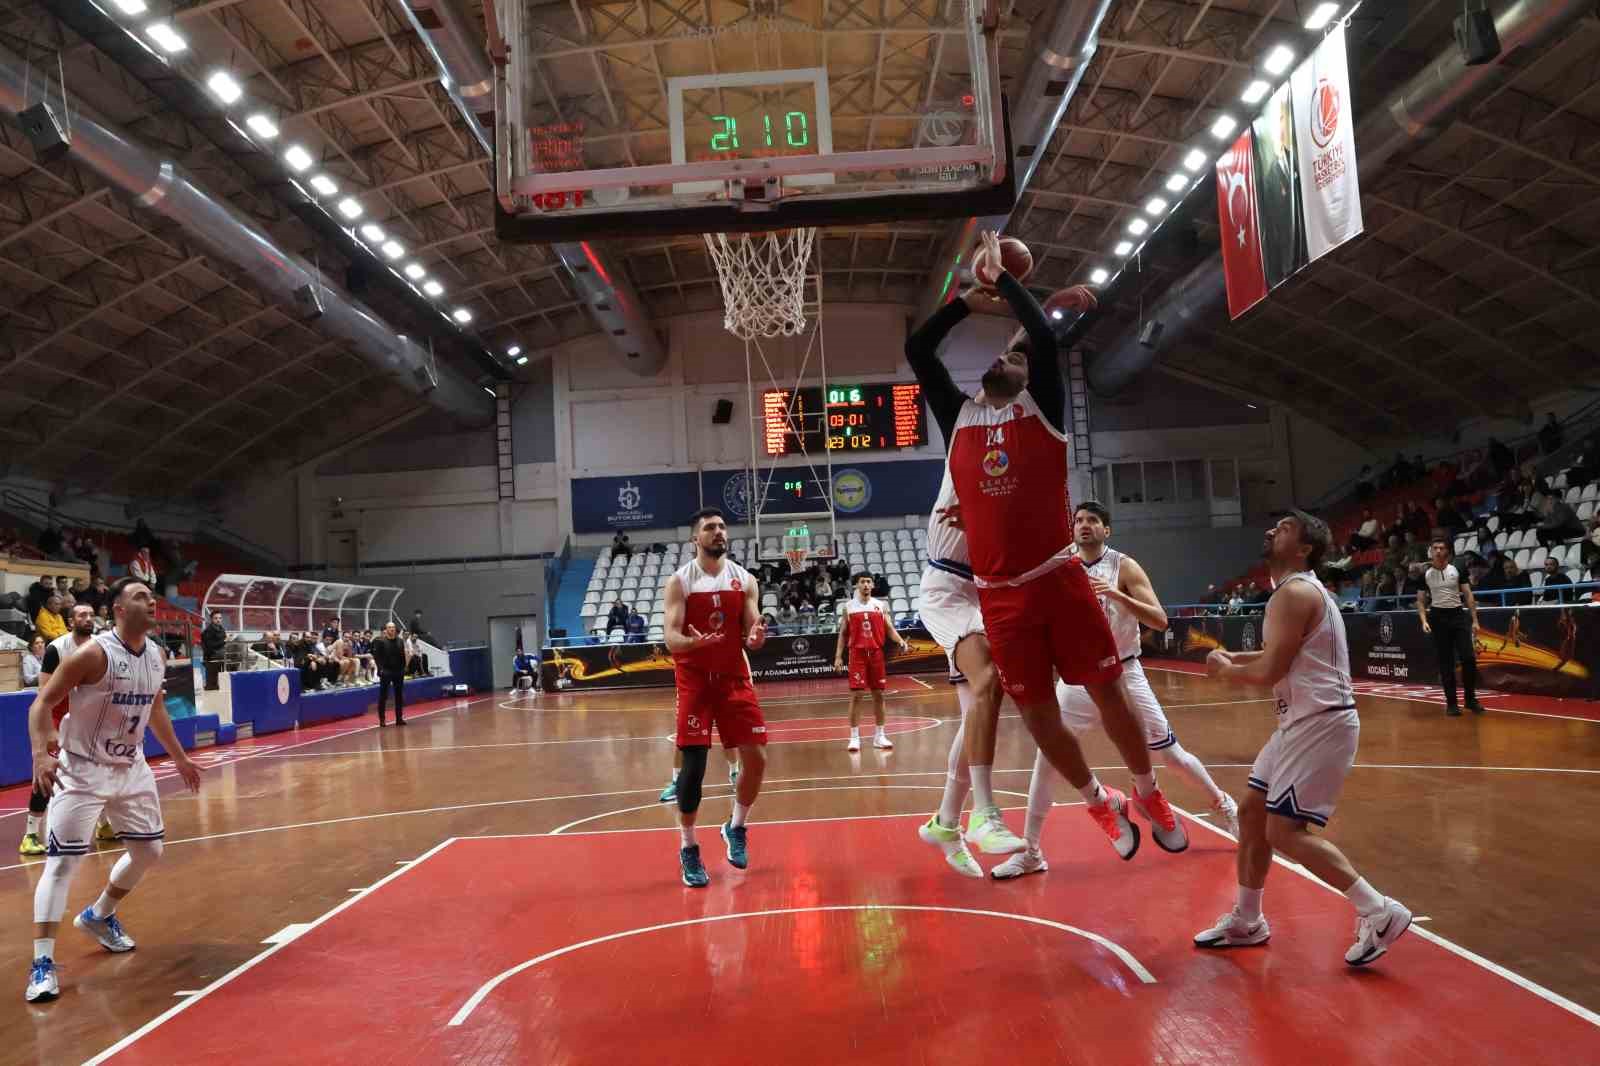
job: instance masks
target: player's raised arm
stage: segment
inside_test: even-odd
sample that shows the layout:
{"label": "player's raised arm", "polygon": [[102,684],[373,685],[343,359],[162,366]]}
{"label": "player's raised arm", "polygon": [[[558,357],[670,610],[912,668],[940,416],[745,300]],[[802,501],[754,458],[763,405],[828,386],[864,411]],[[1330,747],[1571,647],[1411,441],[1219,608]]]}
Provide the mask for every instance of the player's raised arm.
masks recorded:
{"label": "player's raised arm", "polygon": [[1028,390],[1051,425],[1059,432],[1065,433],[1066,390],[1059,367],[1057,342],[1045,312],[1025,287],[1007,272],[1001,271],[996,287],[1008,302],[1027,335]]}
{"label": "player's raised arm", "polygon": [[938,355],[938,349],[951,330],[969,315],[971,309],[966,298],[957,298],[944,305],[910,335],[905,343],[905,353],[935,420],[939,426],[948,451],[957,418],[967,397],[955,383]]}

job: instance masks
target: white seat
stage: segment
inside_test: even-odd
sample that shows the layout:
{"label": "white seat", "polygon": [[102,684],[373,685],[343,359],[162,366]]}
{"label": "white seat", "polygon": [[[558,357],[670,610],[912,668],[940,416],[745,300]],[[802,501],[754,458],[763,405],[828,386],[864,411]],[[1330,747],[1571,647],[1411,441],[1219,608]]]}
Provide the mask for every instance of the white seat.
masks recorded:
{"label": "white seat", "polygon": [[1563,468],[1552,481],[1552,488],[1559,490],[1567,488],[1567,470]]}
{"label": "white seat", "polygon": [[1488,530],[1492,533],[1498,532],[1500,523],[1498,516],[1492,516],[1487,519],[1486,526]]}
{"label": "white seat", "polygon": [[1580,504],[1577,509],[1577,513],[1580,520],[1586,522],[1594,515],[1596,508],[1596,503],[1593,501],[1587,501]]}
{"label": "white seat", "polygon": [[1494,542],[1496,548],[1502,551],[1506,550],[1511,536],[1508,532],[1500,532],[1495,535]]}
{"label": "white seat", "polygon": [[1455,538],[1453,547],[1454,553],[1458,555],[1463,554],[1467,551],[1467,536],[1463,535]]}
{"label": "white seat", "polygon": [[623,580],[619,577],[608,577],[605,582],[604,587],[604,591],[608,593],[612,593],[621,589]]}
{"label": "white seat", "polygon": [[1566,572],[1572,582],[1577,583],[1584,581],[1581,569],[1574,567],[1569,567]]}
{"label": "white seat", "polygon": [[607,638],[606,642],[609,644],[620,644],[625,642],[626,638],[626,633],[622,630],[614,630]]}
{"label": "white seat", "polygon": [[1569,553],[1576,550],[1575,546],[1565,545],[1558,545],[1549,551],[1549,557],[1556,559],[1558,566],[1564,567],[1568,559]]}
{"label": "white seat", "polygon": [[1530,569],[1530,564],[1532,553],[1529,549],[1523,548],[1515,551],[1512,556],[1519,568],[1526,572]]}
{"label": "white seat", "polygon": [[1532,549],[1529,560],[1529,564],[1530,568],[1536,571],[1543,566],[1548,554],[1545,548],[1541,547]]}
{"label": "white seat", "polygon": [[652,627],[660,627],[664,626],[665,617],[664,612],[655,612],[650,617],[650,623]]}
{"label": "white seat", "polygon": [[910,545],[914,543],[911,531],[908,529],[901,529],[896,531],[895,538],[897,543],[904,545]]}
{"label": "white seat", "polygon": [[1542,571],[1538,570],[1533,570],[1529,575],[1531,586],[1536,589],[1542,588],[1544,581],[1544,575]]}
{"label": "white seat", "polygon": [[1592,482],[1584,488],[1581,495],[1581,499],[1585,501],[1594,501],[1600,498],[1600,483]]}
{"label": "white seat", "polygon": [[599,613],[598,605],[594,603],[585,603],[579,613],[580,618],[588,619],[593,617]]}
{"label": "white seat", "polygon": [[892,609],[895,615],[901,615],[909,612],[910,608],[909,600],[903,597],[897,597],[892,599]]}
{"label": "white seat", "polygon": [[649,639],[653,641],[659,641],[664,639],[664,627],[660,626],[654,626],[649,629],[648,634]]}
{"label": "white seat", "polygon": [[1567,488],[1565,496],[1566,503],[1575,504],[1581,500],[1582,494],[1582,488],[1578,486],[1572,486]]}
{"label": "white seat", "polygon": [[927,532],[926,528],[920,527],[913,531],[913,536],[914,542],[920,545],[925,545],[927,538]]}

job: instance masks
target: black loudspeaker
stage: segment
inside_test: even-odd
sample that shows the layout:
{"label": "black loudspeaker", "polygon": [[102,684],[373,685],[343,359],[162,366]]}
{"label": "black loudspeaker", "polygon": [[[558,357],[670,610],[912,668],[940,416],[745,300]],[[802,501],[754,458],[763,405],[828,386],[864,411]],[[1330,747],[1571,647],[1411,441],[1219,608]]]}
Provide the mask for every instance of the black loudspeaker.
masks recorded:
{"label": "black loudspeaker", "polygon": [[35,152],[37,161],[42,165],[56,161],[68,153],[70,143],[69,137],[59,117],[49,104],[42,102],[19,112],[18,119]]}
{"label": "black loudspeaker", "polygon": [[713,424],[723,425],[731,423],[734,407],[733,403],[726,399],[719,399],[716,403],[712,418]]}
{"label": "black loudspeaker", "polygon": [[1453,24],[1456,41],[1467,66],[1486,64],[1499,56],[1502,49],[1494,23],[1493,13],[1488,10],[1487,0],[1465,0],[1462,14],[1455,19]]}
{"label": "black loudspeaker", "polygon": [[318,288],[315,284],[309,283],[294,289],[293,296],[296,306],[303,320],[310,320],[318,318],[323,314],[324,309]]}
{"label": "black loudspeaker", "polygon": [[1152,319],[1144,324],[1140,331],[1138,338],[1139,345],[1151,350],[1156,347],[1164,330],[1164,324],[1158,320]]}

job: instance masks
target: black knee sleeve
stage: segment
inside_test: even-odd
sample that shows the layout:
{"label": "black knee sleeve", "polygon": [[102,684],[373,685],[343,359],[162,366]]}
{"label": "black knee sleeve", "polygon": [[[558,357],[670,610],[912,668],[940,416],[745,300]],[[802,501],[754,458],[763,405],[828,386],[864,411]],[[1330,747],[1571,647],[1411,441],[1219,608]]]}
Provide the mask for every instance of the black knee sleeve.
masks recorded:
{"label": "black knee sleeve", "polygon": [[709,748],[702,746],[680,748],[682,764],[677,781],[677,799],[679,810],[688,815],[697,812],[702,798],[702,789],[708,761]]}
{"label": "black knee sleeve", "polygon": [[47,811],[48,801],[44,794],[36,787],[31,791],[28,809],[31,814],[42,814]]}

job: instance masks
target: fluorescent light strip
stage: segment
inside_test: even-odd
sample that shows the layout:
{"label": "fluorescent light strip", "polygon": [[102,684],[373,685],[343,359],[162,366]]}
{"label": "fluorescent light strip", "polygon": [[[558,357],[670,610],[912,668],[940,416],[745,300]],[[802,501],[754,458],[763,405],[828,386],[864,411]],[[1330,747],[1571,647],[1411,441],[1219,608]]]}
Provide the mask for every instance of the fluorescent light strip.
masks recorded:
{"label": "fluorescent light strip", "polygon": [[1257,79],[1252,82],[1241,95],[1241,101],[1248,105],[1257,104],[1268,95],[1272,87],[1270,83],[1262,79]]}
{"label": "fluorescent light strip", "polygon": [[1318,5],[1304,23],[1304,27],[1308,30],[1315,31],[1323,29],[1337,14],[1340,8],[1340,4],[1336,2],[1325,2]]}
{"label": "fluorescent light strip", "polygon": [[1268,55],[1263,64],[1268,73],[1275,75],[1280,75],[1287,71],[1295,58],[1295,52],[1286,45],[1277,45]]}

